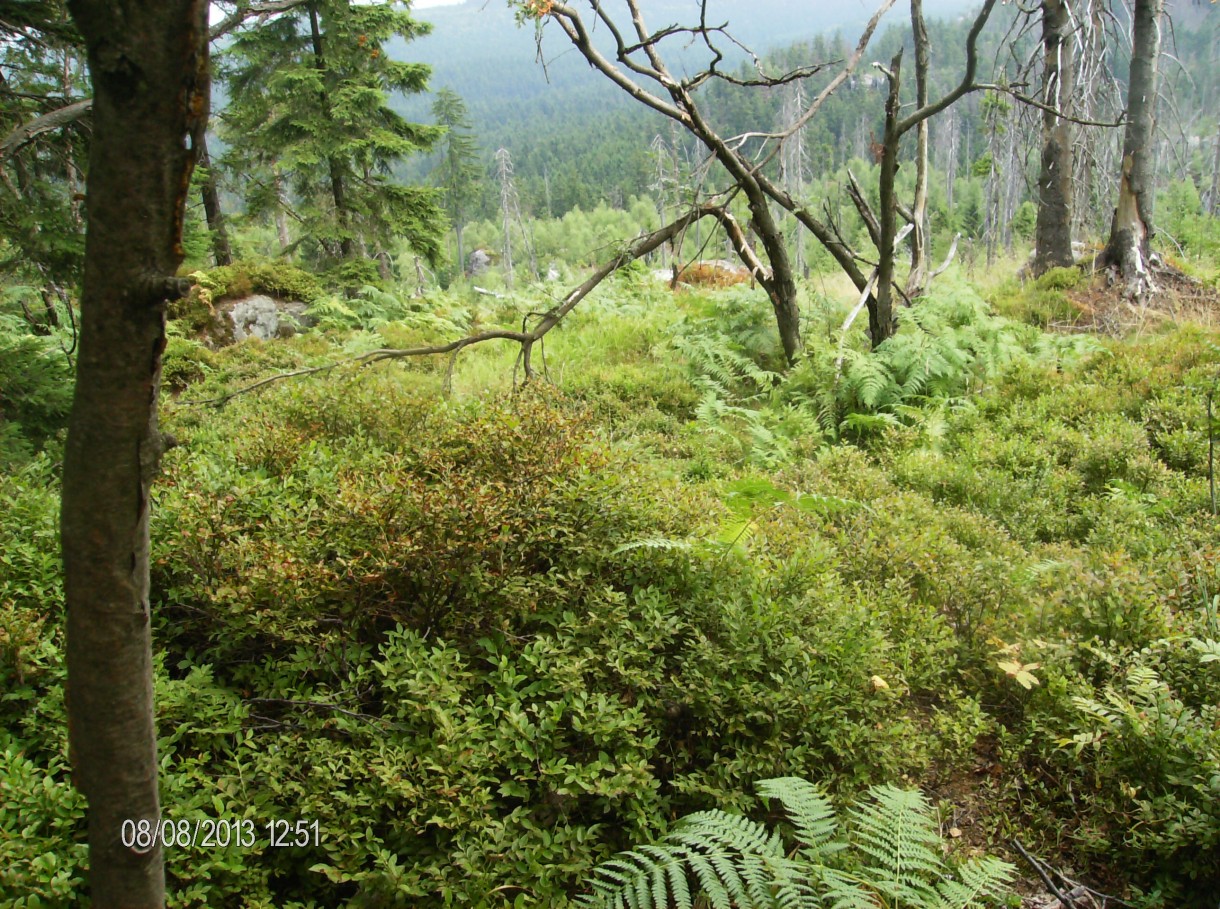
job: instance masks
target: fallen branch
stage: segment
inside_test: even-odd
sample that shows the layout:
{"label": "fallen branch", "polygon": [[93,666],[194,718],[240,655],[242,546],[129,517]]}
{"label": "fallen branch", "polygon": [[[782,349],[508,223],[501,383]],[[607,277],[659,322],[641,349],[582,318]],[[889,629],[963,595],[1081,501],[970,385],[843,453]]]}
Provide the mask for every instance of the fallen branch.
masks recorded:
{"label": "fallen branch", "polygon": [[618,255],[603,264],[587,279],[571,291],[552,309],[540,315],[537,325],[530,331],[501,329],[490,330],[439,345],[401,349],[388,348],[375,350],[338,362],[276,374],[219,397],[179,402],[187,406],[209,404],[220,407],[236,397],[283,380],[321,373],[349,365],[367,366],[377,362],[443,354],[456,354],[466,347],[492,340],[511,340],[521,345],[520,361],[526,381],[533,377],[531,361],[532,348],[582,300],[607,277],[619,269],[666,243],[695,221],[708,216],[720,218],[724,213],[720,206],[705,205],[694,209],[664,227],[635,239]]}
{"label": "fallen branch", "polygon": [[1012,844],[1031,867],[1051,893],[1057,898],[1064,909],[1076,909],[1076,905],[1070,897],[1064,893],[1054,884],[1041,863],[1026,850],[1018,839],[1013,838]]}

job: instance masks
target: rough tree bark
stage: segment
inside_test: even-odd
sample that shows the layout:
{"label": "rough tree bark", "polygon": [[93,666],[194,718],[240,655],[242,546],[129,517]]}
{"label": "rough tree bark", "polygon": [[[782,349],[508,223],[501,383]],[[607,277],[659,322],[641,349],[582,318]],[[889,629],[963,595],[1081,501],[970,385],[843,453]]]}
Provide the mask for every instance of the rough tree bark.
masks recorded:
{"label": "rough tree bark", "polygon": [[166,300],[185,291],[186,282],[173,277],[182,259],[181,234],[192,169],[204,132],[208,110],[207,2],[203,0],[69,0],[69,9],[86,43],[94,92],[93,129],[87,185],[88,214],[79,361],[64,461],[61,527],[66,593],[69,732],[74,781],[88,801],[89,879],[94,909],[160,907],[165,903],[161,848],[124,847],[121,838],[123,820],[159,822],[148,582],[148,495],[163,446],[156,409],[164,344]]}
{"label": "rough tree bark", "polygon": [[1148,267],[1151,252],[1150,241],[1155,232],[1152,223],[1154,190],[1154,148],[1158,71],[1161,37],[1160,22],[1165,0],[1135,0],[1133,15],[1133,34],[1126,122],[1120,177],[1118,202],[1113,217],[1109,240],[1098,264],[1118,269],[1130,296],[1139,297],[1155,288]]}
{"label": "rough tree bark", "polygon": [[1038,188],[1038,203],[1035,238],[1035,253],[1032,270],[1036,277],[1053,267],[1067,267],[1073,264],[1072,243],[1072,206],[1074,166],[1071,123],[1060,114],[1069,114],[1074,90],[1074,66],[1070,9],[1066,0],[1042,0],[1043,86],[1042,100],[1047,107],[1042,110],[1042,149]]}

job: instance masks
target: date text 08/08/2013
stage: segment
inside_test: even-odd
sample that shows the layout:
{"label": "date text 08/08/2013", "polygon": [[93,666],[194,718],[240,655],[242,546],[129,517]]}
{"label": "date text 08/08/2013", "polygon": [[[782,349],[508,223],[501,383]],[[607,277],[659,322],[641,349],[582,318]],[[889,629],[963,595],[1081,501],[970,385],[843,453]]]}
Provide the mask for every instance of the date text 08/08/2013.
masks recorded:
{"label": "date text 08/08/2013", "polygon": [[164,848],[226,848],[232,845],[242,848],[253,848],[258,845],[274,848],[303,848],[320,845],[322,840],[319,821],[277,819],[260,822],[250,818],[216,819],[212,818],[143,820],[126,819],[121,826],[121,839],[124,847],[141,852],[149,851],[157,842]]}

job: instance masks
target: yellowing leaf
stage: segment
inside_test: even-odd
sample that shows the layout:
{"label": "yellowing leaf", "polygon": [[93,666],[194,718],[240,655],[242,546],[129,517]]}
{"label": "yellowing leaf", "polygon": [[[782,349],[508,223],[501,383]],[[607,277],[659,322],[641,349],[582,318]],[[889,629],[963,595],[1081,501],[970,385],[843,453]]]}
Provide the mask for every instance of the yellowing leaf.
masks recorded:
{"label": "yellowing leaf", "polygon": [[1040,683],[1039,679],[1033,675],[1033,670],[1040,668],[1040,663],[1023,664],[1016,661],[1000,661],[996,665],[1010,677],[1027,690]]}

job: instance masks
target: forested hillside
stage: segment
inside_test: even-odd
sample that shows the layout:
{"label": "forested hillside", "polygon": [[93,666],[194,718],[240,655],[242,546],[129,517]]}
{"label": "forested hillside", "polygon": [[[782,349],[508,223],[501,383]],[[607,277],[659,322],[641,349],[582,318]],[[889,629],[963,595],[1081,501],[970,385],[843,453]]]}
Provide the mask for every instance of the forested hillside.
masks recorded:
{"label": "forested hillside", "polygon": [[343,0],[0,0],[0,908],[661,907],[860,909],[1213,909],[1220,886],[1220,153],[1215,6],[1086,0],[960,3],[521,2],[434,8]]}
{"label": "forested hillside", "polygon": [[[430,8],[419,15],[434,26],[430,35],[410,45],[391,43],[386,50],[393,56],[425,62],[433,67],[433,86],[450,88],[465,99],[489,169],[494,149],[507,146],[512,153],[528,200],[536,215],[560,216],[576,206],[588,208],[600,202],[623,202],[651,183],[653,164],[647,148],[660,127],[562,45],[552,29],[545,29],[539,46],[533,25],[518,27],[509,5],[469,0],[461,5]],[[734,36],[747,48],[762,53],[821,35],[855,35],[872,12],[849,0],[795,5],[776,0],[748,4],[723,0],[708,5],[708,21],[732,23]],[[688,17],[693,5],[671,0],[650,5],[649,16],[657,26]],[[942,0],[928,4],[930,16],[947,16],[969,7],[959,0]],[[418,117],[425,116],[426,104],[403,99],[400,110]],[[743,49],[730,45],[729,58],[735,65],[745,58]],[[422,162],[405,173],[422,177]]]}

